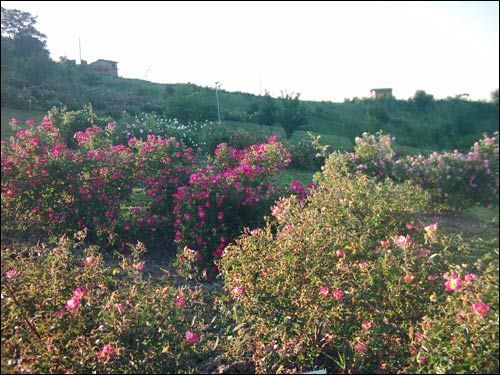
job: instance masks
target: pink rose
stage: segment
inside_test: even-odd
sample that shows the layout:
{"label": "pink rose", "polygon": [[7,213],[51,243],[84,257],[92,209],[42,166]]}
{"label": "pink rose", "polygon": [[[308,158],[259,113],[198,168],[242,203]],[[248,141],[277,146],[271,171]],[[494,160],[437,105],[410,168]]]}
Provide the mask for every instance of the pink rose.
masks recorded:
{"label": "pink rose", "polygon": [[434,223],[429,225],[425,227],[424,226],[425,231],[429,233],[433,233],[437,231],[438,227],[438,224],[436,223]]}
{"label": "pink rose", "polygon": [[340,258],[340,257],[344,257],[345,255],[345,251],[343,249],[339,249],[337,250],[336,251],[336,256]]}
{"label": "pink rose", "polygon": [[195,343],[199,341],[199,335],[196,333],[191,331],[187,331],[185,335],[186,340],[190,343]]}
{"label": "pink rose", "polygon": [[414,239],[410,236],[409,235],[405,236],[402,236],[402,235],[398,237],[396,241],[396,245],[403,249],[407,248],[413,244],[414,243]]}
{"label": "pink rose", "polygon": [[89,256],[85,258],[84,263],[85,266],[90,266],[96,262],[96,258],[92,256]]}
{"label": "pink rose", "polygon": [[107,344],[98,352],[98,359],[101,361],[107,361],[113,356],[117,354],[117,349],[112,346],[113,345]]}
{"label": "pink rose", "polygon": [[408,222],[405,223],[406,228],[410,231],[416,231],[417,228],[412,223]]}
{"label": "pink rose", "polygon": [[128,309],[128,306],[126,304],[120,303],[119,304],[115,304],[115,306],[119,313],[122,313]]}
{"label": "pink rose", "polygon": [[320,290],[319,294],[324,297],[328,295],[330,290],[328,286],[323,286]]}
{"label": "pink rose", "polygon": [[471,273],[467,274],[464,278],[466,282],[470,282],[476,279],[476,275]]}
{"label": "pink rose", "polygon": [[490,307],[482,301],[480,299],[479,301],[473,304],[470,311],[484,318],[488,313],[490,311]]}
{"label": "pink rose", "polygon": [[450,292],[457,292],[463,284],[463,280],[457,275],[452,275],[454,276],[449,277],[445,283],[444,282],[445,291]]}
{"label": "pink rose", "polygon": [[9,278],[9,279],[14,277],[17,276],[18,272],[16,269],[12,269],[6,272],[6,277]]}
{"label": "pink rose", "polygon": [[88,291],[84,288],[77,287],[74,292],[73,295],[73,297],[79,299],[79,300],[86,296],[88,293]]}
{"label": "pink rose", "polygon": [[423,258],[428,256],[429,252],[425,250],[421,250],[418,255],[419,255],[419,257]]}
{"label": "pink rose", "polygon": [[235,296],[239,296],[243,294],[245,292],[245,288],[242,286],[240,285],[233,288],[233,293]]}
{"label": "pink rose", "polygon": [[185,298],[179,295],[178,294],[175,298],[175,304],[177,307],[184,308],[186,307],[186,302]]}
{"label": "pink rose", "polygon": [[333,295],[335,299],[340,301],[341,300],[344,298],[345,294],[345,292],[339,289],[335,289],[337,290],[333,291]]}
{"label": "pink rose", "polygon": [[76,297],[74,296],[66,302],[66,310],[71,311],[77,309],[80,303],[80,300]]}
{"label": "pink rose", "polygon": [[368,344],[366,342],[362,341],[358,342],[354,347],[356,351],[360,353],[364,353],[367,349],[368,348]]}
{"label": "pink rose", "polygon": [[133,268],[139,271],[142,271],[144,268],[144,262],[133,263]]}
{"label": "pink rose", "polygon": [[374,327],[375,325],[376,324],[372,321],[366,321],[368,322],[363,322],[361,326],[362,328],[362,330],[368,330]]}
{"label": "pink rose", "polygon": [[379,242],[382,247],[389,247],[390,245],[390,241],[388,240],[380,240],[380,242]]}

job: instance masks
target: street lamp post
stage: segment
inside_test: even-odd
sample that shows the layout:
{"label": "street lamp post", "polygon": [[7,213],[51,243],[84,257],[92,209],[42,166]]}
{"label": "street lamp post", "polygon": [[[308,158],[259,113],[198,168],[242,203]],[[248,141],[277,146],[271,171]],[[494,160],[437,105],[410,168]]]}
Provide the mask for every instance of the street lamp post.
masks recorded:
{"label": "street lamp post", "polygon": [[216,97],[217,105],[218,121],[219,125],[221,124],[220,111],[220,104],[219,99],[218,90],[220,87],[220,82],[218,81],[216,82],[215,83]]}

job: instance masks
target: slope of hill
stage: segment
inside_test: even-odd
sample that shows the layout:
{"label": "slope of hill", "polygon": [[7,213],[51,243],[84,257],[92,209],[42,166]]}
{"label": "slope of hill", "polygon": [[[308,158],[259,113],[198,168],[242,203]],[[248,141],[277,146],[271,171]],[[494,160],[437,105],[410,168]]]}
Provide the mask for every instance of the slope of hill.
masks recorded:
{"label": "slope of hill", "polygon": [[[49,61],[44,65],[43,72],[34,79],[25,70],[24,65],[2,64],[1,97],[2,112],[16,110],[26,111],[30,108],[36,111],[45,111],[54,106],[65,106],[75,111],[90,102],[97,112],[119,119],[124,111],[134,115],[143,112],[154,112],[166,117],[175,117],[183,121],[217,120],[217,111],[214,89],[190,84],[160,84],[137,79],[128,79],[105,74],[86,71],[60,63]],[[491,133],[498,129],[498,104],[468,101],[459,99],[433,100],[424,107],[418,107],[413,100],[380,99],[376,100],[364,98],[347,101],[343,103],[304,101],[309,113],[309,123],[293,138],[302,140],[307,130],[322,135],[322,141],[339,149],[350,149],[353,145],[353,139],[365,131],[374,132],[381,130],[396,137],[397,142],[403,152],[417,152],[435,149],[464,149],[485,132]],[[221,117],[227,126],[265,133],[269,130],[258,124],[256,115],[262,97],[251,94],[221,90],[219,94],[221,105]],[[2,139],[8,135],[7,117],[2,115]],[[274,98],[277,107],[279,108],[279,98]]]}

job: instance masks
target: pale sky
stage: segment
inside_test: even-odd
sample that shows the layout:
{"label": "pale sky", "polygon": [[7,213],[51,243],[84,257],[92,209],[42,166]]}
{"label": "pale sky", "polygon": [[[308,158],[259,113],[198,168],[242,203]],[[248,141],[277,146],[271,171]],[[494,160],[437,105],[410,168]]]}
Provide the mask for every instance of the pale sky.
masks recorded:
{"label": "pale sky", "polygon": [[222,81],[222,89],[258,94],[266,89],[275,97],[285,90],[301,93],[301,99],[314,100],[341,101],[345,98],[369,96],[369,89],[391,87],[396,98],[408,99],[420,88],[440,99],[468,92],[471,99],[490,99],[490,93],[499,86],[499,2],[317,2],[232,2],[30,2],[2,1],[2,7],[27,11],[38,17],[36,28],[47,36],[48,49],[55,60],[62,56],[78,60],[78,37],[81,41],[83,59],[92,62],[100,58],[118,61],[119,76],[144,79],[160,83],[191,83],[213,87],[215,81]]}

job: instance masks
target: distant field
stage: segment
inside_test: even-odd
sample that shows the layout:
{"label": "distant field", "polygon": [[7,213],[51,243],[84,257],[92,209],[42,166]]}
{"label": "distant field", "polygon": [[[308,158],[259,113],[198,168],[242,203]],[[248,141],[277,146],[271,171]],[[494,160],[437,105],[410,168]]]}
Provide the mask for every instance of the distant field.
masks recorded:
{"label": "distant field", "polygon": [[[344,151],[352,150],[354,145],[353,140],[349,140],[347,137],[335,135],[331,133],[324,133],[321,126],[316,127],[316,123],[312,121],[307,125],[306,130],[299,130],[293,133],[291,140],[293,143],[303,140],[309,140],[310,138],[307,133],[309,130],[314,136],[321,135],[320,142],[326,145],[330,145],[332,149]],[[253,123],[230,121],[224,121],[223,124],[227,129],[241,129],[249,132],[255,135],[260,135],[265,136],[273,134],[279,135],[281,139],[285,140],[285,133],[282,127],[277,125],[271,127]]]}

